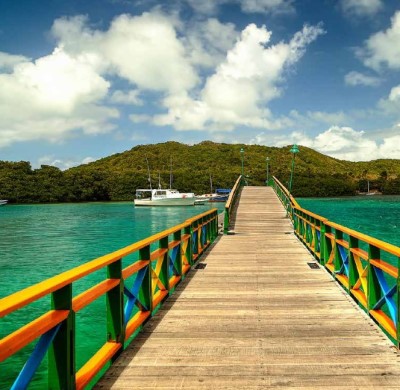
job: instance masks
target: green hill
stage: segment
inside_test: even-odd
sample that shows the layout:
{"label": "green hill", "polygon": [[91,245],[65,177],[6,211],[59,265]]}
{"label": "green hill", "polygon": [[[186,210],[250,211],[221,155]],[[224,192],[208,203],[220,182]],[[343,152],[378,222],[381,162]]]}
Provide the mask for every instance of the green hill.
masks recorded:
{"label": "green hill", "polygon": [[[169,187],[171,165],[173,177],[173,187],[183,191],[191,191],[197,193],[210,192],[210,175],[215,188],[228,188],[232,186],[241,171],[241,158],[240,149],[244,147],[244,172],[248,177],[248,185],[264,185],[266,178],[266,157],[270,157],[269,166],[270,176],[275,175],[285,184],[289,181],[292,157],[289,146],[281,148],[256,145],[227,144],[205,141],[192,146],[173,142],[136,146],[130,150],[64,171],[54,167],[46,166],[33,170],[28,162],[0,162],[0,198],[8,199],[12,202],[57,202],[107,200],[132,200],[137,188],[149,188],[146,156],[149,163],[153,187],[158,186],[159,177],[162,187]],[[379,160],[355,163],[331,158],[306,147],[300,146],[300,153],[296,155],[293,189],[294,196],[329,196],[354,195],[358,191],[366,191],[368,180],[371,188],[387,194],[400,194],[400,160]]]}

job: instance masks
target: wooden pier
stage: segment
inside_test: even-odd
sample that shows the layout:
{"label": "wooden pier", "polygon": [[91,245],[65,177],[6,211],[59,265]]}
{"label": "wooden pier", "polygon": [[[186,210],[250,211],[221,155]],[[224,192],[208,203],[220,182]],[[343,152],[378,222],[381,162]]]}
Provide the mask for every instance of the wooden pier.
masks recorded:
{"label": "wooden pier", "polygon": [[271,187],[243,187],[232,234],[220,237],[200,260],[206,267],[193,270],[124,352],[96,385],[96,389],[182,389],[230,389],[234,388],[247,389],[289,388],[294,389],[400,389],[400,357],[397,350],[378,327],[341,288],[328,272],[322,267],[311,268],[308,263],[318,264],[296,237],[285,210]]}

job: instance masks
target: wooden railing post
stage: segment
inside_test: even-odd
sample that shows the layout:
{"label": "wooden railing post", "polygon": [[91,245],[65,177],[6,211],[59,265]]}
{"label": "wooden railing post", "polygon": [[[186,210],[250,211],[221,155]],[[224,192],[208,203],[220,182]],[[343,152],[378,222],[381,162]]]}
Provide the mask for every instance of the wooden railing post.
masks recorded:
{"label": "wooden railing post", "polygon": [[170,277],[169,272],[170,266],[169,266],[168,245],[168,236],[165,237],[159,240],[159,248],[162,249],[167,249],[166,253],[163,255],[163,259],[159,276],[167,291],[169,291],[169,279]]}
{"label": "wooden railing post", "polygon": [[[123,344],[125,339],[124,312],[124,281],[122,277],[122,260],[119,260],[107,266],[107,277],[111,279],[119,279],[120,283],[115,287],[106,293],[107,313],[107,340]],[[117,356],[113,356],[113,361],[115,360]],[[120,351],[122,351],[121,347]]]}
{"label": "wooden railing post", "polygon": [[325,265],[325,248],[326,244],[325,239],[326,227],[324,222],[322,221],[321,220],[320,231],[320,258],[319,260],[320,264]]}
{"label": "wooden railing post", "polygon": [[152,313],[153,309],[153,305],[152,282],[152,267],[150,259],[150,245],[146,245],[146,246],[139,250],[139,260],[145,260],[149,261],[142,284],[140,290],[140,297],[149,312]]}
{"label": "wooden railing post", "polygon": [[173,233],[173,240],[175,241],[179,241],[180,243],[178,247],[177,246],[177,251],[175,261],[175,267],[177,271],[179,276],[184,277],[182,269],[182,256],[181,252],[182,242],[181,243],[182,232],[183,231],[179,230]]}
{"label": "wooden railing post", "polygon": [[369,243],[368,250],[368,289],[367,302],[368,310],[372,310],[377,302],[382,296],[381,290],[378,279],[370,262],[371,259],[380,259],[380,249],[370,244]]}
{"label": "wooden railing post", "polygon": [[50,346],[48,354],[48,378],[49,388],[58,390],[59,389],[75,389],[75,314],[72,308],[72,284],[68,284],[51,294],[51,305],[53,310],[69,310],[69,315],[62,323]]}
{"label": "wooden railing post", "polygon": [[189,235],[188,244],[186,249],[186,253],[188,261],[190,266],[192,266],[194,262],[193,255],[194,255],[193,248],[193,227],[191,222],[187,227],[184,228],[184,233]]}

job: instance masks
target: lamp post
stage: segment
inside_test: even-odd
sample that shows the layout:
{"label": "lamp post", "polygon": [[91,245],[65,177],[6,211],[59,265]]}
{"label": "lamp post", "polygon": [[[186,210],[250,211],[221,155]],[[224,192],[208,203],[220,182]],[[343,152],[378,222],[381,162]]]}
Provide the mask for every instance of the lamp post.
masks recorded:
{"label": "lamp post", "polygon": [[298,152],[299,154],[299,149],[297,145],[295,143],[290,150],[290,153],[292,153],[292,161],[291,174],[289,184],[289,195],[291,192],[292,188],[293,176],[295,161],[295,157]]}
{"label": "lamp post", "polygon": [[240,149],[241,159],[241,170],[242,182],[244,179],[244,149],[242,148]]}
{"label": "lamp post", "polygon": [[269,162],[270,158],[268,156],[266,159],[266,174],[267,172],[266,184],[268,187],[269,183]]}

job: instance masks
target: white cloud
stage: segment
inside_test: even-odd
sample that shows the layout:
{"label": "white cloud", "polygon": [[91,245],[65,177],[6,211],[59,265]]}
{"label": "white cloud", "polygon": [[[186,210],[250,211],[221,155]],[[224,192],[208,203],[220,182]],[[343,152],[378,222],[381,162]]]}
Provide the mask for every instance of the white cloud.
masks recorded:
{"label": "white cloud", "polygon": [[228,50],[232,47],[239,36],[239,32],[235,28],[234,24],[230,23],[223,24],[213,17],[205,21],[194,23],[188,32],[185,41],[190,61],[193,64],[211,68],[217,66],[225,57]]}
{"label": "white cloud", "polygon": [[[181,92],[193,88],[199,80],[197,74],[186,55],[185,47],[177,35],[175,27],[178,21],[156,12],[135,17],[122,15],[114,19],[109,29],[105,31],[93,30],[89,28],[87,18],[82,16],[58,19],[54,22],[52,33],[57,42],[57,46],[51,54],[32,61],[22,56],[14,56],[3,53],[0,57],[0,147],[16,142],[40,139],[51,141],[59,141],[72,136],[79,130],[87,134],[93,134],[110,131],[114,127],[109,120],[119,116],[118,109],[104,106],[111,84],[109,76],[118,75],[143,90],[153,90],[168,94]],[[135,104],[141,103],[135,91],[125,94],[117,91],[111,96],[109,101],[120,104],[130,103]]]}
{"label": "white cloud", "polygon": [[311,119],[314,122],[324,123],[330,125],[339,125],[343,124],[349,120],[348,115],[346,114],[342,111],[330,113],[329,112],[315,111],[308,111],[307,113],[307,117]]}
{"label": "white cloud", "polygon": [[371,36],[365,43],[364,48],[358,50],[357,53],[363,60],[364,65],[376,70],[380,70],[384,64],[391,69],[400,69],[400,11],[397,11],[391,19],[391,27],[385,31],[381,31]]}
{"label": "white cloud", "polygon": [[143,105],[143,101],[139,98],[140,91],[138,90],[133,90],[126,92],[119,90],[115,90],[117,91],[114,91],[110,98],[110,102],[117,104],[123,104],[140,106]]}
{"label": "white cloud", "polygon": [[240,0],[241,9],[245,12],[250,13],[269,13],[290,12],[295,11],[292,5],[293,1],[291,0]]}
{"label": "white cloud", "polygon": [[319,134],[313,138],[301,132],[294,132],[288,136],[282,136],[275,138],[274,146],[282,146],[294,143],[312,148],[326,155],[343,160],[354,161],[369,161],[375,159],[400,158],[400,135],[398,135],[398,130],[394,128],[391,133],[381,139],[374,139],[363,131],[358,131],[348,127],[332,126],[327,130]]}
{"label": "white cloud", "polygon": [[[138,16],[120,15],[114,19],[108,29],[98,30],[91,28],[86,17],[80,16],[59,19],[54,22],[51,32],[57,43],[52,53],[32,61],[22,56],[2,55],[0,73],[0,147],[17,142],[42,139],[57,142],[73,136],[82,131],[86,134],[97,134],[113,130],[112,120],[120,115],[115,105],[111,108],[105,104],[122,104],[141,105],[140,94],[149,90],[162,113],[151,117],[146,111],[130,115],[132,122],[149,122],[161,126],[171,125],[177,130],[230,130],[242,126],[270,129],[282,129],[292,122],[289,118],[273,118],[267,104],[282,93],[281,86],[289,69],[302,57],[308,45],[324,32],[321,26],[305,26],[288,42],[270,44],[271,32],[264,26],[249,25],[239,34],[233,24],[224,24],[213,18],[191,24],[179,20],[176,15],[167,15],[155,10]],[[250,1],[245,7],[278,8],[291,1]],[[116,76],[129,84],[128,92],[117,90],[112,93]]]}
{"label": "white cloud", "polygon": [[382,0],[341,0],[340,3],[341,8],[344,13],[349,16],[356,16],[360,17],[367,16],[373,16],[383,8],[383,4]]}
{"label": "white cloud", "polygon": [[377,86],[381,83],[380,79],[376,77],[363,74],[359,72],[353,71],[345,75],[345,81],[346,85],[353,86],[363,85],[364,86]]}
{"label": "white cloud", "polygon": [[398,121],[400,118],[400,85],[399,85],[392,88],[387,98],[381,99],[379,102],[378,107],[385,112],[386,115],[392,115],[397,118]]}
{"label": "white cloud", "polygon": [[203,1],[195,0],[186,0],[189,5],[197,12],[203,14],[213,14],[217,12],[218,6],[224,2],[224,0],[201,0]]}
{"label": "white cloud", "polygon": [[400,102],[400,85],[397,86],[392,88],[389,95],[389,101],[396,101]]}
{"label": "white cloud", "polygon": [[178,38],[174,26],[174,21],[164,15],[156,13],[145,13],[140,16],[134,17],[122,15],[115,19],[108,31],[104,36],[102,51],[118,75],[136,84],[138,88],[159,91],[167,91],[171,93],[177,93],[194,87],[199,82],[196,72],[189,63],[185,55],[185,49],[182,43]]}
{"label": "white cloud", "polygon": [[18,55],[12,55],[4,52],[0,52],[0,70],[11,71],[16,65],[21,63],[30,61],[30,59],[24,56]]}
{"label": "white cloud", "polygon": [[224,4],[231,3],[235,3],[239,5],[241,9],[244,13],[257,13],[268,14],[294,12],[293,0],[186,0],[189,5],[197,12],[204,14],[214,14],[218,12],[218,7]]}
{"label": "white cloud", "polygon": [[109,83],[97,73],[92,64],[90,56],[84,55],[73,57],[64,52],[62,48],[56,48],[54,52],[33,62],[22,62],[15,65],[12,72],[0,74],[0,146],[10,145],[14,142],[38,139],[45,139],[56,141],[64,138],[78,129],[82,129],[86,133],[99,133],[108,131],[113,127],[107,122],[111,118],[117,118],[118,111],[96,104],[108,93]]}
{"label": "white cloud", "polygon": [[70,18],[63,18],[56,21],[52,29],[53,34],[66,51],[73,53],[79,52],[94,53],[98,57],[103,68],[98,70],[103,72],[114,73],[142,89],[175,92],[192,88],[198,81],[197,74],[186,57],[185,48],[181,41],[177,38],[176,27],[180,22],[174,17],[165,15],[157,11],[143,13],[141,16],[121,15],[113,20],[109,29],[105,32],[94,30],[90,30],[87,26],[87,19],[81,16]]}
{"label": "white cloud", "polygon": [[320,26],[305,26],[302,31],[296,33],[290,42],[267,46],[272,33],[263,26],[258,28],[255,24],[251,24],[242,31],[241,36],[232,49],[228,51],[226,58],[217,68],[214,74],[209,77],[199,95],[199,99],[193,99],[186,93],[171,95],[164,100],[164,104],[169,113],[154,117],[154,123],[158,125],[172,125],[178,130],[230,130],[240,125],[262,128],[277,129],[282,127],[285,123],[272,120],[270,113],[266,105],[270,100],[279,96],[281,92],[278,86],[283,79],[284,71],[298,61],[304,53],[306,46],[324,32]]}
{"label": "white cloud", "polygon": [[152,118],[150,115],[142,114],[131,114],[129,117],[132,122],[135,123],[141,123],[148,122],[152,120]]}
{"label": "white cloud", "polygon": [[76,161],[71,159],[67,160],[65,160],[57,158],[53,155],[45,155],[47,156],[43,156],[38,159],[37,164],[33,164],[33,168],[38,168],[42,165],[48,165],[52,166],[57,167],[62,170],[65,170],[75,166],[78,166],[83,164],[87,164],[96,160],[97,159],[95,159],[91,157],[86,157],[80,161]]}

